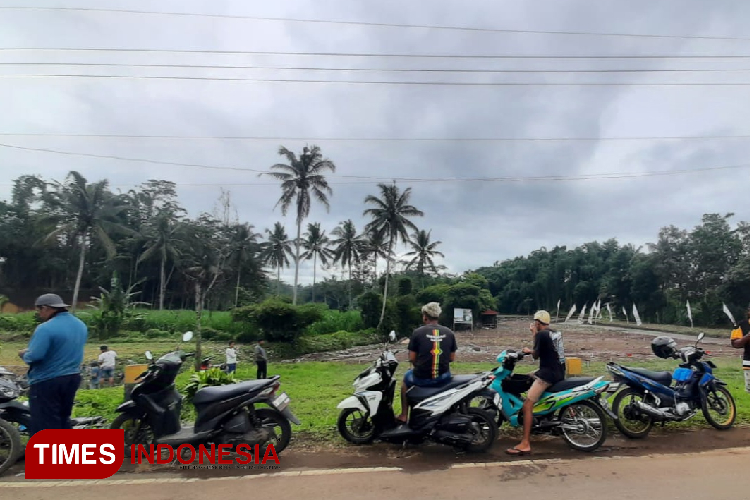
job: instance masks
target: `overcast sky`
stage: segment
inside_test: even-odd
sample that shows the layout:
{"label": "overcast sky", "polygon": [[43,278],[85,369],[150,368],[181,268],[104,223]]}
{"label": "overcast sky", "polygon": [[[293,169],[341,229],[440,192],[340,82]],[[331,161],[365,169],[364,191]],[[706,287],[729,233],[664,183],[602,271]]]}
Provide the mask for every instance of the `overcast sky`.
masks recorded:
{"label": "overcast sky", "polygon": [[[27,75],[166,75],[225,78],[462,82],[606,82],[629,83],[750,82],[750,59],[492,59],[356,57],[134,52],[0,51],[0,62],[73,62],[341,68],[597,70],[608,69],[720,69],[732,71],[637,73],[408,73],[289,70],[0,65],[0,143],[22,147],[262,170],[279,161],[279,144],[300,152],[306,140],[218,140],[22,137],[5,134],[112,134],[198,136],[264,136],[292,138],[579,138],[750,135],[750,86],[461,86],[32,77]],[[547,247],[613,238],[638,245],[654,240],[661,226],[694,227],[705,212],[736,212],[736,220],[748,220],[748,168],[739,168],[665,176],[570,181],[478,182],[398,182],[413,189],[412,203],[426,214],[414,222],[440,240],[449,271],[460,272]],[[117,13],[0,10],[0,48],[95,48],[404,54],[517,55],[750,55],[750,41],[495,33]],[[336,165],[330,214],[316,204],[309,220],[321,222],[327,232],[349,217],[362,229],[363,197],[376,191],[376,183],[395,177],[444,178],[567,176],[704,169],[750,164],[750,138],[694,140],[582,141],[315,141]],[[36,0],[22,5],[106,8],[524,30],[654,34],[682,36],[747,37],[750,3],[734,1],[469,1],[445,0],[356,2],[340,0],[265,2],[211,1],[47,2]],[[249,172],[162,165],[0,148],[1,198],[9,197],[11,179],[27,173],[62,180],[69,170],[78,170],[91,181],[108,178],[114,188],[127,189],[154,177],[177,182],[181,201],[192,215],[213,209],[222,187],[230,190],[241,220],[252,223],[260,233],[280,219],[294,235],[294,218],[272,210],[281,191],[275,183]],[[311,282],[312,268],[302,266],[301,282]],[[293,280],[293,268],[283,276]],[[347,176],[378,177],[357,180]]]}

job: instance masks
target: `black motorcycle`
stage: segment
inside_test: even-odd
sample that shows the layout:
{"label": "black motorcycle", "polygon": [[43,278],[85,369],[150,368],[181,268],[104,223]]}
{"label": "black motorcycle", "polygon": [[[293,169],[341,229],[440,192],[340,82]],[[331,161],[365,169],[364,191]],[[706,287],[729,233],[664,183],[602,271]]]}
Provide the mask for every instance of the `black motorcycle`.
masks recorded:
{"label": "black motorcycle", "polygon": [[[0,365],[0,474],[9,468],[20,458],[25,455],[25,445],[28,440],[31,421],[31,412],[27,401],[23,402],[16,401],[18,397],[26,392],[23,380],[5,368]],[[100,427],[105,424],[103,417],[79,417],[70,419],[71,428],[91,428]]]}
{"label": "black motorcycle", "polygon": [[[196,414],[196,419],[193,427],[182,427],[180,418],[183,398],[176,389],[174,382],[182,365],[187,358],[194,355],[179,350],[167,354],[155,361],[149,350],[145,355],[151,362],[149,368],[140,375],[128,401],[119,406],[116,410],[118,414],[110,428],[125,430],[125,455],[130,456],[130,446],[136,444],[152,445],[164,444],[174,448],[187,444],[196,447],[201,444],[228,444],[236,447],[243,443],[253,448],[257,443],[263,448],[272,443],[277,454],[286,448],[291,438],[291,423],[301,425],[289,406],[290,399],[285,393],[277,394],[280,384],[278,375],[271,378],[203,388],[197,391],[193,398]],[[182,336],[185,343],[192,338],[192,331]],[[266,404],[269,408],[255,408],[259,404]]]}

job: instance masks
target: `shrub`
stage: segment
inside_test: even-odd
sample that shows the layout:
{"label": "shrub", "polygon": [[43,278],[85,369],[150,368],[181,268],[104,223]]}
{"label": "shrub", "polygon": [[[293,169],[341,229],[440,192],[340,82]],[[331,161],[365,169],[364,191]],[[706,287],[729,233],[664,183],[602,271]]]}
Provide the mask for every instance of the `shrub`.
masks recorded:
{"label": "shrub", "polygon": [[361,312],[362,318],[365,328],[374,328],[378,326],[382,305],[382,297],[378,294],[372,291],[367,291],[358,298],[358,302]]}
{"label": "shrub", "polygon": [[449,290],[451,289],[450,285],[444,284],[440,284],[427,287],[420,291],[416,296],[417,301],[420,306],[430,302],[437,302],[442,305],[445,301]]}
{"label": "shrub", "polygon": [[340,331],[347,331],[351,332],[363,329],[364,325],[361,313],[357,310],[344,312],[338,311],[329,311],[325,312],[322,319],[310,325],[304,332],[308,335],[321,335],[328,334]]}
{"label": "shrub", "polygon": [[[145,332],[145,337],[149,339],[160,338],[167,338],[173,335],[168,331],[156,329],[150,329]],[[131,334],[128,336],[132,338]]]}
{"label": "shrub", "polygon": [[192,402],[192,400],[196,392],[202,388],[210,386],[217,386],[231,384],[239,382],[233,376],[218,368],[210,368],[208,370],[196,373],[191,376],[190,380],[184,389],[187,396],[188,401]]}
{"label": "shrub", "polygon": [[233,311],[233,317],[236,321],[253,324],[260,329],[265,339],[272,342],[291,342],[297,339],[304,329],[313,323],[322,319],[322,310],[320,306],[316,305],[295,306],[279,299],[273,298],[265,301],[261,304],[239,308]]}

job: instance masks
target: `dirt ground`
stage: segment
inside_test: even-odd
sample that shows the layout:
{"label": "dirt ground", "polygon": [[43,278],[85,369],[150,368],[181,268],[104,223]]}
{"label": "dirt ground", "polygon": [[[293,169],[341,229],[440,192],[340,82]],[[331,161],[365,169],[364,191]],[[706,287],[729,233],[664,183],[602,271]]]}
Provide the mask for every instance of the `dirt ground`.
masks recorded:
{"label": "dirt ground", "polygon": [[[656,360],[650,348],[650,342],[659,332],[634,330],[609,326],[605,323],[600,325],[579,324],[576,320],[568,323],[553,325],[553,329],[562,331],[566,357],[579,357],[583,362],[621,360],[625,357],[635,360]],[[524,347],[533,347],[528,320],[508,319],[501,319],[496,329],[488,330],[456,331],[458,347],[457,358],[463,362],[492,363],[503,349],[520,349]],[[318,361],[340,361],[356,363],[369,363],[381,352],[382,346],[367,346],[332,352],[310,354],[285,362]],[[729,345],[728,334],[726,339],[707,337],[703,339],[703,347],[714,357],[737,357],[738,351]],[[399,351],[395,354],[400,361],[406,360],[408,339],[404,339],[391,349]],[[664,334],[674,337],[680,347],[693,342],[689,336],[671,334]]]}

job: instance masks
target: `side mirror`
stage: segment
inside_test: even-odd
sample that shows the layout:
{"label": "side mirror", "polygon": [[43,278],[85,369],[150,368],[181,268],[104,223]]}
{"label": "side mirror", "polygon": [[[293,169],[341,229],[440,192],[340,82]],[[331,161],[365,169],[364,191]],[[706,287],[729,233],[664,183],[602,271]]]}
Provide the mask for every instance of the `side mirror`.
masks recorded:
{"label": "side mirror", "polygon": [[145,353],[145,355],[148,360],[152,360],[153,358],[153,356],[150,350],[147,350]]}
{"label": "side mirror", "polygon": [[697,338],[698,343],[699,342],[705,337],[705,333],[701,332],[701,334],[700,332]]}
{"label": "side mirror", "polygon": [[389,338],[390,342],[394,342],[396,339],[396,335],[394,331],[391,331],[389,335]]}
{"label": "side mirror", "polygon": [[182,337],[183,342],[187,342],[191,340],[193,337],[193,333],[192,331],[188,331],[184,333]]}

